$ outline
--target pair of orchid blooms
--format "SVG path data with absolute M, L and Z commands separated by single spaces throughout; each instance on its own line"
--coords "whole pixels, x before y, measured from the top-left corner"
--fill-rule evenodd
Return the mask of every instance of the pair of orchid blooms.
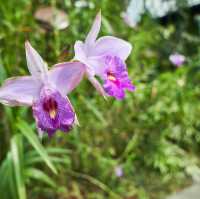
M 131 44 L 121 39 L 110 36 L 105 36 L 97 39 L 101 24 L 101 13 L 99 12 L 94 21 L 91 29 L 86 38 L 85 42 L 77 41 L 74 46 L 75 56 L 74 61 L 55 64 L 49 72 L 46 64 L 34 48 L 27 41 L 25 45 L 27 64 L 31 76 L 16 77 L 6 80 L 2 87 L 0 89 L 0 102 L 6 105 L 13 106 L 32 106 L 33 113 L 37 126 L 39 134 L 42 135 L 46 131 L 50 137 L 58 130 L 65 132 L 68 132 L 78 121 L 74 109 L 69 100 L 66 96 L 79 84 L 83 77 L 85 75 L 101 95 L 106 96 L 108 95 L 120 100 L 125 97 L 125 90 L 134 91 L 135 88 L 129 79 L 125 61 L 131 52 L 132 48 Z M 103 88 L 95 77 L 98 76 L 103 80 Z

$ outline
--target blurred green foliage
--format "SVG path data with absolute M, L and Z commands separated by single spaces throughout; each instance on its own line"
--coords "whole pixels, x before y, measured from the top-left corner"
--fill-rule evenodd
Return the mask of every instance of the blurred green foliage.
M 97 93 L 87 80 L 83 81 L 80 85 L 69 97 L 76 110 L 80 123 L 80 127 L 76 127 L 67 135 L 59 132 L 51 139 L 39 140 L 30 108 L 10 108 L 0 105 L 0 120 L 0 199 L 48 198 L 71 199 L 101 199 L 105 198 L 142 199 L 158 199 L 191 183 L 191 180 L 199 180 L 200 166 L 199 154 L 200 150 L 200 101 L 200 69 L 199 26 L 198 17 L 192 16 L 188 9 L 181 8 L 176 18 L 169 17 L 167 24 L 161 25 L 159 20 L 152 19 L 147 15 L 143 16 L 142 22 L 134 29 L 128 27 L 119 15 L 125 10 L 128 1 L 114 0 L 89 0 L 89 6 L 81 8 L 75 7 L 75 0 L 10 0 L 6 1 L 0 0 L 0 79 L 1 83 L 8 77 L 28 74 L 25 57 L 24 42 L 27 38 L 50 65 L 61 61 L 69 61 L 73 56 L 73 45 L 76 40 L 84 40 L 96 13 L 101 9 L 103 16 L 103 22 L 101 35 L 114 35 L 132 43 L 134 49 L 127 62 L 130 76 L 137 88 L 134 93 L 128 93 L 125 101 L 117 101 L 111 98 L 106 101 Z M 37 8 L 46 5 L 50 5 L 64 10 L 69 16 L 70 25 L 67 29 L 62 31 L 54 29 L 46 31 L 35 21 L 34 14 Z M 187 62 L 182 68 L 175 68 L 168 60 L 169 55 L 176 51 L 183 53 L 187 58 Z M 116 177 L 115 172 L 116 166 L 121 166 L 124 173 L 123 177 Z

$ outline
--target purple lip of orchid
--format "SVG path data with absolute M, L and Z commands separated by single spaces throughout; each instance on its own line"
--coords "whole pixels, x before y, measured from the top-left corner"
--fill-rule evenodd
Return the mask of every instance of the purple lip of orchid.
M 130 91 L 134 91 L 135 89 L 130 80 L 128 76 L 127 67 L 126 69 L 125 61 L 130 54 L 132 49 L 131 44 L 121 39 L 115 37 L 109 36 L 105 36 L 97 39 L 98 34 L 100 30 L 101 22 L 101 13 L 99 12 L 96 17 L 89 33 L 86 38 L 85 42 L 79 41 L 76 42 L 74 47 L 75 51 L 75 55 L 74 59 L 79 61 L 85 65 L 86 69 L 86 74 L 88 78 L 100 94 L 104 96 L 109 95 L 114 97 L 120 100 L 124 98 L 125 94 L 124 90 L 126 89 Z M 104 82 L 104 89 L 95 77 L 95 75 L 99 76 Z M 107 63 L 108 57 L 111 62 Z
M 184 64 L 185 60 L 186 60 L 185 56 L 181 54 L 176 53 L 171 55 L 170 55 L 169 59 L 172 63 L 173 64 L 178 67 L 179 67 Z
M 108 95 L 112 96 L 120 100 L 124 98 L 125 97 L 125 93 L 124 90 L 126 89 L 130 91 L 134 91 L 135 89 L 135 88 L 132 84 L 130 79 L 129 79 L 125 64 L 121 59 L 117 57 L 107 56 L 105 59 L 105 69 L 104 73 L 102 77 L 104 80 L 104 89 Z
M 57 130 L 61 130 L 65 132 L 69 131 L 77 121 L 75 113 L 73 108 L 68 98 L 64 96 L 70 92 L 78 85 L 84 74 L 85 67 L 81 63 L 77 62 L 70 62 L 62 63 L 58 64 L 49 71 L 48 70 L 47 66 L 42 59 L 35 49 L 33 49 L 29 42 L 26 42 L 25 45 L 27 61 L 28 68 L 32 76 L 27 76 L 8 79 L 0 89 L 0 102 L 7 105 L 14 106 L 32 106 L 33 112 L 34 117 L 36 121 L 38 129 L 40 133 L 47 132 L 49 136 L 52 136 Z
M 49 88 L 43 88 L 41 91 L 40 98 L 36 101 L 34 103 L 32 109 L 33 107 L 33 111 L 34 117 L 35 117 L 39 128 L 43 131 L 44 131 L 48 132 L 49 136 L 52 136 L 56 131 L 58 129 L 63 130 L 61 131 L 67 132 L 72 128 L 75 118 L 75 114 L 69 102 L 57 91 L 53 90 Z

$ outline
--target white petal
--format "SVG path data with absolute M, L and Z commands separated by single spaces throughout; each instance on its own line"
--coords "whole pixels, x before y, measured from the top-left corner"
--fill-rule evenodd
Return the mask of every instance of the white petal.
M 100 30 L 101 24 L 101 12 L 100 10 L 96 17 L 94 21 L 90 31 L 87 36 L 85 42 L 88 46 L 89 45 L 95 42 L 95 40 L 96 40 Z
M 78 62 L 64 62 L 66 63 L 61 63 L 54 66 L 52 70 L 49 71 L 48 75 L 49 83 L 54 85 L 58 91 L 59 90 L 63 95 L 65 95 L 72 91 L 80 82 L 85 72 L 85 67 L 82 63 Z
M 7 79 L 4 84 L 0 89 L 0 102 L 7 105 L 14 106 L 31 106 L 34 100 L 38 98 L 39 96 L 40 90 L 42 86 L 42 84 L 40 81 L 36 81 L 33 77 L 29 76 L 25 76 L 23 77 L 19 77 Z
M 41 57 L 38 53 L 31 45 L 28 41 L 26 42 L 25 43 L 26 57 L 27 61 L 27 65 L 30 72 L 32 76 L 37 77 L 35 78 L 40 78 L 44 80 L 45 80 L 47 73 L 48 69 L 47 66 Z
M 74 124 L 79 126 L 80 124 L 79 123 L 78 118 L 75 111 L 73 106 L 70 101 L 68 97 L 66 95 L 66 98 L 72 110 L 75 114 L 75 117 Z
M 106 94 L 103 88 L 96 78 L 93 76 L 88 76 L 88 79 L 96 89 L 100 95 L 102 95 L 106 100 Z
M 117 56 L 123 60 L 126 60 L 127 58 L 130 54 L 132 49 L 132 45 L 128 42 L 118 38 L 110 36 L 104 36 L 97 40 L 94 48 L 96 48 L 91 52 L 90 56 L 102 56 L 106 55 Z
M 88 54 L 85 44 L 81 41 L 76 41 L 74 47 L 75 55 L 74 60 L 77 60 L 83 63 L 87 62 L 87 54 Z

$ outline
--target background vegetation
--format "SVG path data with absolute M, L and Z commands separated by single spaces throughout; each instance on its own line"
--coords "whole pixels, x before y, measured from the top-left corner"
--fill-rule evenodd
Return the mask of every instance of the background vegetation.
M 73 56 L 73 45 L 76 39 L 84 39 L 98 10 L 102 10 L 103 18 L 102 35 L 115 35 L 132 43 L 134 49 L 127 62 L 130 76 L 137 88 L 134 93 L 128 93 L 125 101 L 117 101 L 111 98 L 107 101 L 100 97 L 87 80 L 83 81 L 77 89 L 69 96 L 77 112 L 81 126 L 75 128 L 68 134 L 59 132 L 52 138 L 45 137 L 43 141 L 39 140 L 32 115 L 31 110 L 26 108 L 11 108 L 0 105 L 0 199 L 7 199 L 48 199 L 101 199 L 105 198 L 138 199 L 159 199 L 190 184 L 193 180 L 198 181 L 200 177 L 200 160 L 199 156 L 200 148 L 200 85 L 200 60 L 199 17 L 193 14 L 190 9 L 179 7 L 176 17 L 170 16 L 164 21 L 156 20 L 145 14 L 136 28 L 131 28 L 126 25 L 120 15 L 125 9 L 128 2 L 119 0 L 88 0 L 88 5 L 81 8 L 76 7 L 76 0 L 9 0 L 5 1 L 0 0 L 0 80 L 1 84 L 8 77 L 28 74 L 25 57 L 24 42 L 27 38 L 32 44 L 48 62 L 50 66 L 60 61 L 70 60 Z M 70 25 L 67 29 L 63 30 L 52 29 L 44 30 L 34 17 L 35 11 L 41 6 L 50 5 L 63 10 L 68 14 Z M 178 69 L 169 62 L 169 55 L 177 51 L 184 54 L 187 58 L 186 63 Z M 124 175 L 119 178 L 116 174 L 116 168 L 121 168 Z

